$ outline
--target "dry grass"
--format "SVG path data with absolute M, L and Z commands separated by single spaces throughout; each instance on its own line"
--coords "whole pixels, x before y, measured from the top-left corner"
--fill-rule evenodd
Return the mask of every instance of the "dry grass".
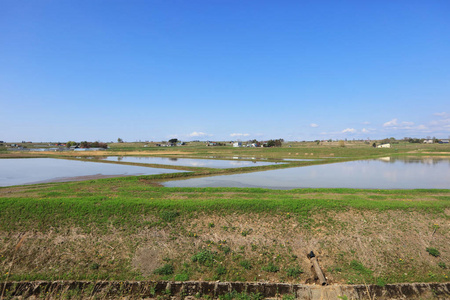
M 4 274 L 10 264 L 14 261 L 14 275 L 19 277 L 44 274 L 52 279 L 96 279 L 134 279 L 137 274 L 142 274 L 141 279 L 159 279 L 152 271 L 168 262 L 174 264 L 176 273 L 188 272 L 191 279 L 210 280 L 217 279 L 216 268 L 222 264 L 228 271 L 220 280 L 237 280 L 304 283 L 311 282 L 310 264 L 305 255 L 312 250 L 317 254 L 321 265 L 331 283 L 345 283 L 354 279 L 349 266 L 354 259 L 373 272 L 374 278 L 387 278 L 394 282 L 425 281 L 430 273 L 444 277 L 445 269 L 439 274 L 438 261 L 450 266 L 450 225 L 445 216 L 435 217 L 425 214 L 399 211 L 379 212 L 351 211 L 313 215 L 314 223 L 309 229 L 296 218 L 286 214 L 280 215 L 253 214 L 209 215 L 204 213 L 192 216 L 181 216 L 177 221 L 166 226 L 141 228 L 138 232 L 130 234 L 112 226 L 105 232 L 93 230 L 89 233 L 75 228 L 52 230 L 45 233 L 33 232 L 27 233 L 28 244 L 19 252 L 14 241 L 18 241 L 19 233 L 0 232 L 1 247 L 0 254 L 7 258 L 0 265 L 0 271 Z M 204 268 L 192 262 L 191 257 L 203 249 L 208 249 L 221 255 L 214 267 Z M 286 269 L 296 266 L 306 271 L 298 278 L 286 277 Z M 430 246 L 438 248 L 441 253 L 440 258 L 433 258 L 424 250 Z M 281 271 L 273 273 L 262 271 L 262 267 L 270 263 L 279 266 Z M 252 268 L 246 271 L 240 264 L 244 260 L 250 261 Z M 433 236 L 433 224 L 440 225 Z M 229 253 L 225 254 L 222 247 L 229 247 Z M 147 217 L 149 222 L 155 221 L 155 217 Z
M 0 296 L 0 300 L 3 300 L 4 292 L 5 294 L 6 283 L 8 280 L 11 273 L 12 268 L 13 268 L 16 256 L 21 247 L 22 246 L 25 239 L 26 235 L 23 235 L 20 239 L 16 246 L 15 246 L 11 262 L 7 273 L 6 274 L 5 284 L 4 284 L 1 295 Z

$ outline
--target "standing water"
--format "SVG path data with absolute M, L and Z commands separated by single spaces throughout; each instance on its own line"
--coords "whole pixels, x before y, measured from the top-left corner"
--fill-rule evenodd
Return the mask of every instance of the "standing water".
M 415 158 L 411 157 L 403 158 L 388 158 L 354 161 L 274 170 L 241 174 L 227 175 L 172 181 L 165 182 L 163 186 L 170 187 L 253 187 L 275 189 L 318 188 L 346 188 L 381 189 L 450 189 L 450 158 Z

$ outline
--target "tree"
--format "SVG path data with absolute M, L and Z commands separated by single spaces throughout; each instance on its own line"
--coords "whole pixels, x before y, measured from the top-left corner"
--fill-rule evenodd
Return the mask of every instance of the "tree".
M 179 141 L 178 140 L 177 138 L 173 138 L 169 140 L 170 143 L 175 144 Z
M 274 140 L 269 140 L 267 143 L 267 147 L 280 147 L 282 146 L 282 142 L 284 142 L 284 140 L 282 139 L 278 139 Z
M 74 141 L 69 141 L 66 143 L 66 147 L 69 148 L 72 146 L 76 146 L 78 144 Z
M 118 138 L 117 141 L 119 143 L 123 143 L 123 139 L 122 138 Z

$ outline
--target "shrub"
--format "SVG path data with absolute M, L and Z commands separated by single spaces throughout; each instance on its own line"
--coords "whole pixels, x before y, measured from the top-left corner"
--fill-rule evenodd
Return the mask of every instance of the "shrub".
M 429 247 L 425 249 L 427 250 L 426 251 L 431 255 L 435 257 L 436 257 L 440 256 L 440 252 L 435 248 Z

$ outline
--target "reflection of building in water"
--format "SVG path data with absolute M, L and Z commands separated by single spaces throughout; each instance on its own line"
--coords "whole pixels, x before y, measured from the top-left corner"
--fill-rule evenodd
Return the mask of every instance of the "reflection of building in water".
M 386 162 L 390 162 L 391 161 L 391 157 L 381 157 L 383 158 L 379 158 L 379 160 Z

